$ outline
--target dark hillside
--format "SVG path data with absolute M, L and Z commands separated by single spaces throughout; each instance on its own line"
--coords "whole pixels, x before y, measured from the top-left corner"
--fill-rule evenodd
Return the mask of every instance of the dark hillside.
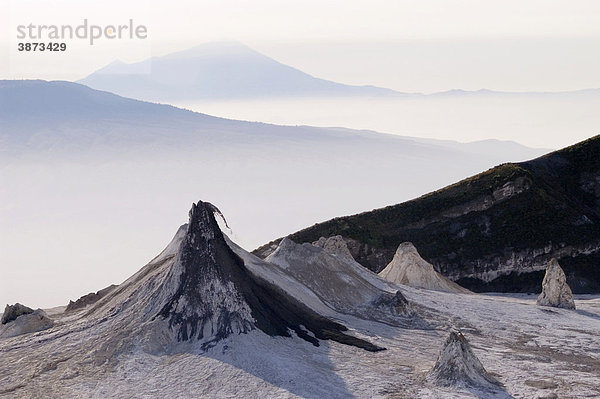
M 423 257 L 435 265 L 440 272 L 470 289 L 480 291 L 536 292 L 540 290 L 545 264 L 552 257 L 557 257 L 564 268 L 574 292 L 579 293 L 600 291 L 600 135 L 528 162 L 504 164 L 445 188 L 404 203 L 351 216 L 336 218 L 292 234 L 291 238 L 297 242 L 312 242 L 322 236 L 343 235 L 357 261 L 373 271 L 380 271 L 391 259 L 398 244 L 405 241 L 414 242 Z M 271 251 L 275 241 L 254 251 L 261 256 Z

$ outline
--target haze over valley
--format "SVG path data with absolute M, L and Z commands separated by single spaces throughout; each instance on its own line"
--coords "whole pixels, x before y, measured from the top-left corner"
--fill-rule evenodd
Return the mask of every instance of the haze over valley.
M 131 100 L 69 82 L 5 81 L 0 86 L 2 103 L 0 118 L 8 129 L 1 132 L 4 151 L 0 172 L 4 183 L 0 191 L 3 200 L 2 217 L 12 228 L 3 232 L 2 264 L 19 264 L 5 276 L 15 282 L 35 273 L 45 277 L 32 279 L 27 291 L 17 285 L 9 285 L 2 292 L 6 300 L 17 294 L 31 303 L 60 304 L 96 287 L 119 282 L 152 255 L 151 250 L 167 241 L 173 220 L 181 220 L 179 209 L 187 206 L 199 195 L 212 198 L 227 215 L 236 240 L 249 251 L 274 238 L 338 215 L 354 213 L 407 200 L 508 160 L 519 161 L 540 155 L 546 151 L 498 141 L 486 141 L 470 145 L 437 141 L 421 142 L 408 138 L 365 131 L 303 127 L 287 127 L 222 119 L 166 106 Z M 38 110 L 35 118 L 28 118 L 32 108 Z M 71 278 L 78 280 L 77 286 L 70 284 Z
M 600 123 L 600 116 L 596 111 L 600 103 L 600 88 L 566 91 L 494 91 L 485 89 L 466 91 L 459 88 L 427 94 L 400 91 L 366 85 L 351 86 L 309 75 L 289 65 L 284 64 L 239 42 L 216 42 L 203 44 L 186 50 L 129 64 L 116 61 L 78 81 L 91 87 L 142 100 L 165 102 L 199 112 L 228 118 L 291 125 L 333 126 L 372 130 L 405 136 L 443 139 L 466 142 L 492 138 L 516 141 L 529 146 L 558 149 L 589 137 Z

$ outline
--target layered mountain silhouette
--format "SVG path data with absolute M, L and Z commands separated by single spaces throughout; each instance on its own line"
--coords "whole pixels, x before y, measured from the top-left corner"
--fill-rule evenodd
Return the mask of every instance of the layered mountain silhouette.
M 505 92 L 486 89 L 470 90 L 455 89 L 431 94 L 415 93 L 407 93 L 369 85 L 358 86 L 344 84 L 315 77 L 291 66 L 279 62 L 239 42 L 233 41 L 205 43 L 186 50 L 154 57 L 136 63 L 127 63 L 117 60 L 76 81 L 96 89 L 108 91 L 124 96 L 148 101 L 171 102 L 189 102 L 209 100 L 297 97 L 366 97 L 419 98 L 423 97 L 448 98 L 480 98 L 493 96 L 499 98 L 542 98 L 551 98 L 555 97 L 578 98 L 586 97 L 597 98 L 600 94 L 600 89 L 589 89 L 560 92 Z
M 392 90 L 371 86 L 352 86 L 317 78 L 292 67 L 280 63 L 238 42 L 217 42 L 205 44 L 186 50 L 130 64 L 116 61 L 78 81 L 93 88 L 107 91 L 134 98 L 155 101 L 172 101 L 209 99 L 328 95 L 333 96 L 361 95 L 366 96 L 399 96 L 404 94 Z
M 179 138 L 200 126 L 214 127 L 221 119 L 165 105 L 159 105 L 126 98 L 110 93 L 92 89 L 80 84 L 62 81 L 24 80 L 0 80 L 0 120 L 2 124 L 0 135 L 5 150 L 18 151 L 47 150 L 51 148 L 56 151 L 65 148 L 69 150 L 88 150 L 95 146 L 113 143 L 118 147 L 136 145 L 161 140 L 165 142 L 178 140 L 170 133 L 180 131 Z
M 445 188 L 408 202 L 352 216 L 337 218 L 300 231 L 289 236 L 297 242 L 311 242 L 322 236 L 341 235 L 347 240 L 354 259 L 375 272 L 382 270 L 392 258 L 399 242 L 410 241 L 417 246 L 422 256 L 446 276 L 467 288 L 477 291 L 540 292 L 545 266 L 551 258 L 557 258 L 563 266 L 569 284 L 575 293 L 600 292 L 600 137 L 596 136 L 578 144 L 527 162 L 504 164 Z M 264 257 L 272 251 L 272 245 L 265 245 L 254 252 Z
M 0 80 L 0 140 L 3 144 L 2 150 L 13 152 L 51 149 L 56 152 L 64 149 L 69 152 L 99 148 L 105 152 L 114 148 L 153 147 L 162 153 L 174 147 L 194 147 L 227 143 L 229 147 L 243 146 L 249 143 L 263 142 L 272 145 L 281 140 L 289 141 L 291 145 L 297 146 L 299 142 L 311 142 L 311 145 L 328 146 L 335 142 L 355 145 L 357 140 L 381 144 L 386 147 L 397 145 L 395 153 L 417 154 L 435 159 L 450 156 L 484 159 L 498 161 L 507 157 L 524 159 L 533 154 L 545 153 L 543 149 L 534 149 L 512 142 L 489 140 L 467 143 L 438 140 L 430 140 L 379 133 L 371 131 L 340 128 L 321 128 L 305 126 L 285 126 L 225 119 L 163 104 L 158 104 L 126 98 L 106 91 L 96 90 L 81 84 L 64 81 L 22 80 Z

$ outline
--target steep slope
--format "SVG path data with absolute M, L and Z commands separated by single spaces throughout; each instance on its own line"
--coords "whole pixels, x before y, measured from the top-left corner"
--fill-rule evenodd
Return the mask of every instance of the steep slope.
M 528 162 L 504 164 L 445 188 L 408 202 L 352 216 L 337 218 L 292 234 L 290 238 L 298 242 L 312 242 L 322 236 L 341 235 L 347 240 L 356 260 L 369 269 L 379 272 L 391 260 L 398 242 L 411 241 L 417 246 L 425 259 L 436 266 L 442 274 L 463 286 L 476 291 L 540 292 L 544 267 L 551 258 L 556 257 L 563 266 L 569 284 L 575 293 L 600 292 L 600 135 L 578 144 Z M 261 256 L 267 256 L 273 246 L 266 245 L 254 251 Z
M 422 259 L 414 245 L 409 242 L 400 244 L 391 262 L 378 274 L 383 278 L 394 283 L 409 286 L 439 291 L 461 293 L 469 293 L 469 291 L 461 287 L 457 284 L 438 273 L 431 264 Z
M 133 64 L 114 62 L 82 79 L 78 82 L 97 89 L 110 91 L 125 96 L 152 101 L 172 101 L 228 98 L 250 98 L 276 96 L 345 95 L 373 95 L 398 96 L 403 94 L 388 89 L 366 86 L 351 86 L 316 78 L 296 69 L 278 62 L 251 49 L 243 44 L 235 42 L 216 42 L 202 45 L 183 51 L 149 59 Z
M 177 331 L 177 340 L 204 339 L 207 334 L 212 338 L 208 342 L 222 339 L 233 333 L 244 333 L 254 328 L 258 328 L 269 335 L 290 336 L 289 330 L 293 330 L 301 337 L 317 345 L 318 341 L 314 337 L 319 339 L 333 339 L 343 343 L 354 344 L 369 350 L 378 350 L 382 349 L 363 341 L 343 334 L 346 328 L 319 315 L 275 285 L 256 276 L 246 268 L 244 261 L 233 252 L 225 240 L 213 215 L 217 210 L 209 203 L 200 202 L 192 207 L 186 236 L 179 250 L 178 257 L 167 278 L 166 286 L 177 287 L 159 312 L 160 316 L 169 320 L 169 326 Z M 310 336 L 305 329 L 311 332 L 315 337 Z

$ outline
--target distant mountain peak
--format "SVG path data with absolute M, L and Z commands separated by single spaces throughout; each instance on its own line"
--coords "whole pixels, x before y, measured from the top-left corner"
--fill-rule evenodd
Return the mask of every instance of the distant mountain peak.
M 129 64 L 121 63 L 112 63 L 78 81 L 93 88 L 112 92 L 117 94 L 142 100 L 157 101 L 171 101 L 213 98 L 251 98 L 262 97 L 317 96 L 378 95 L 393 96 L 403 94 L 388 89 L 371 86 L 352 86 L 316 78 L 295 68 L 281 63 L 252 49 L 244 44 L 234 41 L 222 41 L 202 44 L 191 48 Z

